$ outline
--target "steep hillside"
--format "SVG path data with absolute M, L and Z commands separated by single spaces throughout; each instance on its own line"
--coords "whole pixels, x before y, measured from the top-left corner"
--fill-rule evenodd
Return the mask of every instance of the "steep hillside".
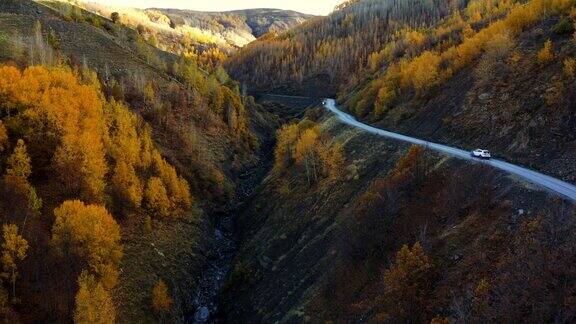
M 307 113 L 309 118 L 279 131 L 275 169 L 263 183 L 248 207 L 238 219 L 242 244 L 223 296 L 228 321 L 233 323 L 256 322 L 431 322 L 493 322 L 570 321 L 574 319 L 574 307 L 570 300 L 576 288 L 572 265 L 575 255 L 572 248 L 576 242 L 571 234 L 576 228 L 571 204 L 486 167 L 440 156 L 419 147 L 412 147 L 362 133 L 342 125 L 320 109 Z M 331 149 L 341 146 L 340 159 L 334 152 L 327 155 L 322 147 Z
M 574 153 L 572 97 L 574 58 L 572 35 L 574 31 L 573 1 L 514 1 L 474 0 L 446 3 L 420 1 L 404 6 L 396 2 L 350 1 L 328 17 L 314 19 L 289 32 L 257 41 L 245 48 L 227 62 L 229 72 L 249 86 L 252 91 L 272 91 L 276 93 L 295 93 L 313 96 L 338 96 L 342 104 L 359 117 L 388 129 L 466 148 L 483 147 L 492 148 L 497 154 L 572 181 L 576 180 L 571 162 Z
M 373 61 L 363 70 L 364 80 L 351 83 L 340 93 L 340 100 L 356 115 L 388 129 L 466 148 L 485 147 L 493 150 L 498 155 L 572 182 L 576 182 L 576 170 L 573 160 L 576 155 L 574 133 L 574 100 L 573 96 L 575 56 L 573 35 L 574 26 L 573 1 L 529 1 L 525 6 L 512 5 L 495 19 L 475 17 L 462 21 L 448 42 L 433 42 L 434 34 L 439 27 L 426 32 L 430 45 L 416 54 L 398 59 L 387 55 L 387 46 L 380 52 L 373 55 Z
M 2 109 L 0 130 L 2 177 L 0 184 L 0 219 L 4 226 L 2 271 L 4 275 L 0 292 L 2 318 L 12 322 L 67 322 L 73 318 L 80 322 L 123 322 L 184 321 L 196 310 L 199 275 L 213 253 L 214 227 L 220 214 L 230 211 L 243 197 L 234 185 L 239 176 L 259 166 L 259 136 L 269 132 L 270 120 L 252 98 L 240 95 L 239 85 L 220 68 L 205 70 L 192 58 L 179 57 L 148 44 L 137 31 L 64 3 L 7 0 L 0 2 L 0 105 Z
M 221 163 L 229 159 L 234 160 L 236 155 L 247 153 L 256 145 L 253 136 L 249 133 L 246 108 L 240 97 L 238 86 L 221 69 L 208 72 L 201 69 L 193 59 L 185 59 L 160 50 L 146 43 L 136 31 L 106 20 L 94 25 L 94 16 L 75 8 L 74 20 L 50 8 L 30 1 L 10 1 L 0 5 L 0 34 L 6 46 L 0 56 L 22 65 L 67 63 L 77 67 L 95 69 L 103 86 L 103 91 L 117 100 L 125 100 L 152 125 L 162 146 L 177 165 L 189 166 L 181 170 L 190 176 L 209 177 L 221 177 L 212 169 L 224 167 Z M 203 153 L 202 161 L 191 161 L 198 158 L 195 152 L 202 151 L 205 143 L 211 143 L 212 150 Z M 189 165 L 198 165 L 198 170 L 191 169 Z M 227 185 L 221 183 L 220 192 Z
M 574 204 L 491 168 L 438 155 L 420 147 L 411 147 L 344 127 L 320 107 L 308 111 L 305 118 L 278 131 L 275 167 L 259 188 L 254 199 L 238 219 L 242 243 L 222 299 L 229 322 L 337 322 L 400 323 L 573 322 L 576 318 L 572 297 L 576 291 L 574 272 Z M 382 34 L 371 34 L 352 13 L 372 1 L 352 1 L 328 18 L 313 20 L 287 33 L 252 43 L 226 64 L 232 74 L 248 83 L 253 75 L 252 89 L 304 93 L 320 96 L 338 94 L 340 103 L 357 117 L 376 126 L 433 141 L 470 149 L 479 147 L 491 149 L 496 157 L 523 164 L 575 184 L 574 79 L 576 60 L 574 49 L 575 2 L 571 0 L 542 0 L 520 1 L 473 0 L 453 3 L 442 14 L 408 28 L 432 1 L 416 1 L 404 11 L 398 29 L 386 25 Z M 355 34 L 348 43 L 360 42 L 350 50 L 336 47 L 354 30 L 368 34 L 371 39 Z M 350 15 L 348 29 L 343 29 L 347 9 Z M 331 35 L 343 36 L 330 46 Z M 325 89 L 332 76 L 332 89 Z
M 286 93 L 295 93 L 322 96 L 334 95 L 342 84 L 351 78 L 360 77 L 355 74 L 371 53 L 379 49 L 385 44 L 396 39 L 396 35 L 401 31 L 411 31 L 412 38 L 400 42 L 397 54 L 402 52 L 404 43 L 420 39 L 419 29 L 432 25 L 442 18 L 450 15 L 453 9 L 458 9 L 464 1 L 457 0 L 447 1 L 391 1 L 362 0 L 347 2 L 329 16 L 313 18 L 302 25 L 283 33 L 271 34 L 247 46 L 227 61 L 226 66 L 233 77 L 245 83 L 254 91 L 266 91 L 279 88 Z M 320 91 L 311 91 L 315 87 L 319 87 Z
M 330 95 L 358 119 L 347 116 L 350 125 L 367 124 L 466 149 L 486 147 L 497 157 L 576 184 L 576 96 L 576 0 L 348 0 L 327 17 L 306 17 L 297 13 L 266 9 L 213 13 L 165 9 L 115 9 L 73 0 L 0 0 L 0 319 L 6 322 L 151 323 L 511 323 L 576 323 L 576 208 L 573 202 L 525 181 L 519 173 L 505 173 L 505 161 L 479 161 L 458 150 L 459 159 L 432 151 L 437 145 L 410 146 L 375 131 L 370 134 L 343 124 L 318 99 Z M 573 193 L 574 187 L 533 172 L 539 183 L 552 182 Z M 233 54 L 246 41 L 253 41 Z

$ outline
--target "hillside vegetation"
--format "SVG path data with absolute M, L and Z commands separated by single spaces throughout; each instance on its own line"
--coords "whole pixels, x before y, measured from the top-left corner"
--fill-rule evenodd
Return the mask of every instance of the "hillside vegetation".
M 327 17 L 310 17 L 292 12 L 263 9 L 218 13 L 204 13 L 171 9 L 118 9 L 72 0 L 0 0 L 0 319 L 5 322 L 151 323 L 204 321 L 239 323 L 392 323 L 575 322 L 576 211 L 573 203 L 482 163 L 454 158 L 348 127 L 321 106 L 319 97 L 338 96 L 339 107 L 378 127 L 457 147 L 490 149 L 497 158 L 521 164 L 572 183 L 576 182 L 576 95 L 576 0 L 348 0 Z
M 389 45 L 372 55 L 360 73 L 365 77 L 359 82 L 352 80 L 340 92 L 340 101 L 352 112 L 360 117 L 389 129 L 471 149 L 475 146 L 489 147 L 499 155 L 572 182 L 576 180 L 576 170 L 570 161 L 575 157 L 573 128 L 574 100 L 572 95 L 574 86 L 573 67 L 576 54 L 574 50 L 574 1 L 529 1 L 523 4 L 511 2 L 491 10 L 475 4 L 484 3 L 479 1 L 470 3 L 451 36 L 442 42 L 434 42 L 434 36 L 447 22 L 425 32 L 428 45 L 413 54 L 397 58 L 389 56 Z
M 297 27 L 283 33 L 272 33 L 245 47 L 225 64 L 234 78 L 246 83 L 254 90 L 268 90 L 278 87 L 286 88 L 287 83 L 290 90 L 307 91 L 306 87 L 310 85 L 320 87 L 323 91 L 315 95 L 325 95 L 334 94 L 340 85 L 351 78 L 359 77 L 356 73 L 371 53 L 380 49 L 389 42 L 395 39 L 400 32 L 410 32 L 410 39 L 419 42 L 422 37 L 419 33 L 419 29 L 431 26 L 440 19 L 450 15 L 453 9 L 461 6 L 461 1 L 422 1 L 418 0 L 404 1 L 384 1 L 366 0 L 347 2 L 336 11 L 327 17 L 314 18 Z M 399 47 L 396 53 L 401 53 L 404 47 Z M 309 82 L 310 78 L 316 82 Z
M 474 5 L 482 1 L 472 2 L 468 5 L 467 12 L 473 12 L 465 21 L 458 13 L 451 21 L 442 23 L 437 27 L 422 34 L 421 43 L 427 48 L 419 49 L 411 43 L 411 48 L 415 55 L 396 58 L 392 55 L 394 44 L 385 46 L 380 52 L 371 54 L 367 70 L 362 72 L 370 75 L 370 70 L 380 72 L 364 89 L 356 93 L 349 104 L 356 114 L 361 115 L 371 112 L 378 117 L 385 113 L 395 100 L 409 90 L 419 94 L 449 79 L 456 73 L 472 63 L 480 55 L 485 54 L 483 65 L 485 77 L 489 77 L 491 60 L 495 61 L 509 58 L 512 54 L 521 55 L 520 53 L 513 53 L 515 40 L 522 32 L 538 23 L 547 16 L 563 14 L 568 15 L 572 8 L 573 2 L 568 0 L 562 1 L 549 1 L 537 0 L 521 4 L 512 2 L 500 5 L 496 13 L 504 16 L 500 19 L 493 20 L 495 10 L 486 9 L 474 11 Z M 546 50 L 538 55 L 539 64 L 549 64 L 553 57 L 550 41 Z M 446 29 L 453 30 L 451 37 L 437 39 Z M 348 90 L 353 89 L 358 85 L 351 81 L 348 89 L 343 90 L 343 95 L 347 95 Z M 562 23 L 570 25 L 574 23 L 569 20 Z M 473 23 L 477 29 L 472 28 Z
M 386 128 L 428 139 L 464 147 L 485 146 L 510 159 L 551 173 L 568 180 L 575 180 L 576 171 L 568 159 L 574 156 L 572 126 L 573 61 L 576 54 L 573 50 L 574 17 L 573 1 L 507 1 L 483 0 L 444 2 L 417 1 L 406 3 L 364 0 L 347 2 L 328 17 L 315 18 L 288 32 L 256 41 L 243 49 L 226 63 L 229 72 L 249 86 L 251 90 L 319 96 L 337 96 L 341 104 L 357 116 Z
M 0 186 L 0 217 L 4 226 L 2 244 L 2 287 L 0 294 L 2 318 L 12 322 L 116 322 L 182 321 L 193 310 L 197 276 L 205 262 L 204 252 L 212 239 L 212 212 L 226 212 L 236 199 L 235 181 L 240 174 L 257 163 L 259 141 L 249 118 L 264 118 L 251 97 L 241 96 L 239 84 L 230 78 L 222 68 L 203 69 L 195 57 L 176 56 L 151 45 L 139 32 L 66 3 L 9 0 L 0 2 L 0 162 L 3 171 Z
M 31 309 L 48 307 L 52 316 L 65 316 L 74 299 L 77 277 L 80 290 L 76 298 L 76 319 L 94 315 L 89 309 L 96 307 L 93 298 L 99 298 L 110 306 L 96 316 L 114 316 L 110 291 L 118 282 L 120 262 L 123 254 L 118 223 L 130 216 L 151 223 L 154 219 L 181 218 L 194 219 L 190 209 L 194 203 L 187 181 L 177 175 L 176 170 L 161 156 L 152 139 L 150 129 L 122 103 L 106 100 L 101 92 L 99 83 L 68 68 L 30 67 L 23 71 L 5 65 L 0 70 L 0 105 L 3 111 L 2 126 L 5 173 L 2 184 L 2 218 L 5 223 L 14 224 L 14 235 L 28 244 L 28 249 L 18 254 L 21 263 L 26 256 L 30 259 L 19 266 L 18 259 L 12 261 L 14 269 L 18 269 L 18 296 L 14 288 L 10 295 L 2 291 L 7 300 L 21 299 L 27 321 L 39 314 Z M 36 305 L 33 300 L 59 300 L 55 305 Z M 56 283 L 54 287 L 39 289 L 49 283 Z M 91 283 L 82 291 L 85 279 Z M 44 265 L 51 265 L 51 269 L 45 272 Z M 40 273 L 42 278 L 32 279 Z M 7 237 L 5 232 L 6 244 L 10 244 Z

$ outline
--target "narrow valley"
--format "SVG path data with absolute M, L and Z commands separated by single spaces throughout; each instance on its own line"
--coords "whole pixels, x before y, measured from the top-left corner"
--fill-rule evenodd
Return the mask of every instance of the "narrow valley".
M 268 1 L 263 9 L 259 1 L 99 0 L 0 0 L 0 320 L 7 323 L 326 323 L 576 323 L 576 6 L 576 0 L 368 0 Z

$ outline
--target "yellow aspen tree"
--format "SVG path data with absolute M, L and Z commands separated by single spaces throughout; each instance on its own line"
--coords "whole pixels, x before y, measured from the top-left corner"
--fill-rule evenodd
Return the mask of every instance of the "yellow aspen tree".
M 178 176 L 174 167 L 169 164 L 161 157 L 158 152 L 154 156 L 155 165 L 159 176 L 166 189 L 171 202 L 172 209 L 181 209 L 177 212 L 181 212 L 191 207 L 193 200 L 189 190 L 188 184 L 186 180 Z
M 118 275 L 117 269 L 123 254 L 123 250 L 120 241 L 120 228 L 114 219 L 103 206 L 95 205 L 86 205 L 80 201 L 67 201 L 54 210 L 55 220 L 52 231 L 51 245 L 60 256 L 66 256 L 88 267 L 92 273 L 98 275 L 101 282 L 107 288 L 112 288 L 116 283 Z
M 24 260 L 28 249 L 28 243 L 22 236 L 18 234 L 18 225 L 3 225 L 3 232 L 2 255 L 2 265 L 3 271 L 2 276 L 8 279 L 12 285 L 12 294 L 14 299 L 16 294 L 15 286 L 18 273 L 17 270 L 17 262 Z
M 275 160 L 274 169 L 277 171 L 283 171 L 287 167 L 291 160 L 292 156 L 292 146 L 298 141 L 299 135 L 299 130 L 298 125 L 294 124 L 289 124 L 281 127 L 277 132 L 277 142 L 274 154 L 275 154 Z
M 42 205 L 42 201 L 38 196 L 34 187 L 28 182 L 28 178 L 31 174 L 31 159 L 27 152 L 26 146 L 23 140 L 19 139 L 12 155 L 8 158 L 6 174 L 3 179 L 4 189 L 6 192 L 5 203 L 11 204 L 14 209 L 12 215 L 18 218 L 23 216 L 23 227 L 25 226 L 28 216 L 35 216 L 39 214 Z
M 314 148 L 316 144 L 318 137 L 318 131 L 314 126 L 313 128 L 307 129 L 302 135 L 296 145 L 294 156 L 296 162 L 305 166 L 308 183 L 310 184 L 313 176 L 314 180 L 318 179 L 317 178 L 317 173 L 315 159 Z
M 153 289 L 152 294 L 152 306 L 154 310 L 161 313 L 164 312 L 169 312 L 172 306 L 173 301 L 168 290 L 167 286 L 161 278 L 156 284 Z
M 315 148 L 321 162 L 323 174 L 331 181 L 338 180 L 342 174 L 342 170 L 344 163 L 344 158 L 343 149 L 342 145 L 338 143 L 334 144 L 329 148 L 326 143 L 322 143 Z
M 30 176 L 31 172 L 31 159 L 27 152 L 26 146 L 23 140 L 19 139 L 13 153 L 9 158 L 7 162 L 8 167 L 7 170 L 7 174 L 16 176 L 21 178 L 26 179 Z
M 392 312 L 400 319 L 418 318 L 421 307 L 427 299 L 428 287 L 430 279 L 430 275 L 433 267 L 430 259 L 418 242 L 411 248 L 405 245 L 398 252 L 395 260 L 391 267 L 384 272 L 384 281 L 386 285 L 386 297 L 388 301 L 393 307 Z
M 83 271 L 78 278 L 78 284 L 79 288 L 75 298 L 74 323 L 89 324 L 95 323 L 100 324 L 115 324 L 116 316 L 114 305 L 110 294 L 98 280 L 86 271 Z
M 168 193 L 161 179 L 157 177 L 153 177 L 148 180 L 145 195 L 146 201 L 148 209 L 152 212 L 161 217 L 168 217 L 171 215 L 172 207 L 171 202 L 168 196 Z
M 467 39 L 473 37 L 475 35 L 475 31 L 470 24 L 467 24 L 463 30 L 463 35 L 464 39 Z
M 554 56 L 553 48 L 553 44 L 551 40 L 547 40 L 544 45 L 544 46 L 538 53 L 538 60 L 540 64 L 544 66 L 548 64 L 553 60 Z
M 145 99 L 149 102 L 151 102 L 155 101 L 156 97 L 154 89 L 154 86 L 152 82 L 148 82 L 145 87 L 144 90 L 144 95 Z
M 116 195 L 119 204 L 130 206 L 132 208 L 140 208 L 142 200 L 142 186 L 140 180 L 135 173 L 134 168 L 122 159 L 117 162 L 112 179 L 112 186 Z
M 411 62 L 403 64 L 401 75 L 401 84 L 405 87 L 411 86 L 418 90 L 431 86 L 439 81 L 439 66 L 441 59 L 439 55 L 430 51 L 426 51 Z

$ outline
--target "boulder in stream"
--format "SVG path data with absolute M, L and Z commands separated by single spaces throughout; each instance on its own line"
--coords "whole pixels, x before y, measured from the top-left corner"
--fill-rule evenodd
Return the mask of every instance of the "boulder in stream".
M 204 306 L 200 307 L 199 307 L 194 315 L 194 321 L 197 323 L 204 323 L 208 320 L 210 316 L 210 312 L 208 308 Z

